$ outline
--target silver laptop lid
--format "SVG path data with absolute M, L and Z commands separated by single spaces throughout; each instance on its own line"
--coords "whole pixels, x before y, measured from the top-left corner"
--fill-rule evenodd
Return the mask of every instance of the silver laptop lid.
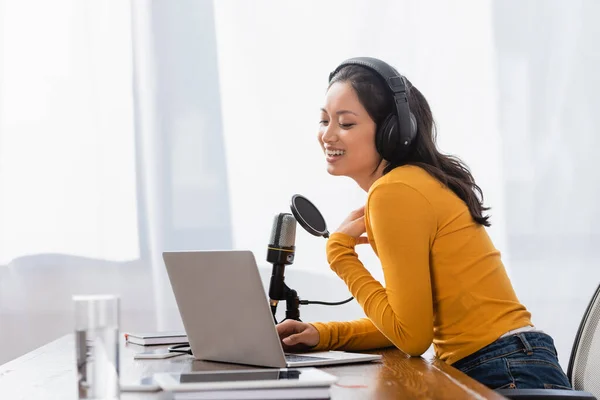
M 286 367 L 286 362 L 254 256 L 251 251 L 237 250 L 203 251 L 164 252 L 163 257 L 185 330 L 195 358 L 205 360 L 228 362 L 273 367 Z

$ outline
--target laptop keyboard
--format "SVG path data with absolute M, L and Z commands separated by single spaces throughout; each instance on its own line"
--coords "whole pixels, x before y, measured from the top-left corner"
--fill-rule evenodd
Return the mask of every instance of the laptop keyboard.
M 329 358 L 311 356 L 307 356 L 294 354 L 290 354 L 286 353 L 285 355 L 286 361 L 291 362 L 311 361 L 324 360 L 329 360 Z

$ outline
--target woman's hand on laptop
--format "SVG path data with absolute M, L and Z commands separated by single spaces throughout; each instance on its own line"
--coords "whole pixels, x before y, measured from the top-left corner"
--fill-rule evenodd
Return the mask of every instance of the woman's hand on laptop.
M 299 352 L 308 350 L 308 349 L 317 345 L 319 341 L 319 333 L 314 326 L 308 323 L 287 319 L 276 326 L 279 337 L 281 339 L 284 351 L 294 351 Z

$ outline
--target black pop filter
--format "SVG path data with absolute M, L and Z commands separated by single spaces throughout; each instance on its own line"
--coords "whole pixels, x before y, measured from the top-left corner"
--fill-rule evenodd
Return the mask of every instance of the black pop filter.
M 325 219 L 315 205 L 304 196 L 297 194 L 292 197 L 290 207 L 293 214 L 298 223 L 309 233 L 315 236 L 321 236 L 325 238 L 329 238 L 329 233 L 327 230 Z

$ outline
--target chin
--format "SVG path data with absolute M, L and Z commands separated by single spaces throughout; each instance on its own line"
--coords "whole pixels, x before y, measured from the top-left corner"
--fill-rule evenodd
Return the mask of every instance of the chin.
M 344 175 L 339 168 L 336 168 L 336 167 L 332 165 L 328 165 L 327 167 L 327 171 L 330 175 L 335 176 L 342 176 Z

